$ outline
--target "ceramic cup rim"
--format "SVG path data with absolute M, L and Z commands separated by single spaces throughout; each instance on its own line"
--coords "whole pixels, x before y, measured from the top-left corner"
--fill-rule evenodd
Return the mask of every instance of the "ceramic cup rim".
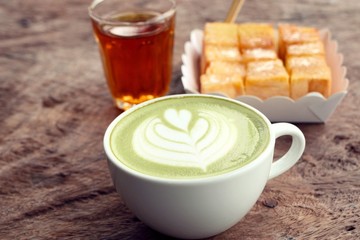
M 267 156 L 271 154 L 275 145 L 275 137 L 271 127 L 271 123 L 267 117 L 255 108 L 249 105 L 236 100 L 216 95 L 200 94 L 179 94 L 175 95 L 169 95 L 149 100 L 134 106 L 117 116 L 108 126 L 105 132 L 103 140 L 103 145 L 107 158 L 117 169 L 125 172 L 137 178 L 140 178 L 148 181 L 169 184 L 199 184 L 228 179 L 235 175 L 242 174 L 249 171 L 253 171 L 259 165 L 265 161 Z M 250 162 L 243 166 L 227 172 L 215 175 L 202 177 L 174 178 L 154 176 L 139 172 L 129 167 L 116 158 L 111 149 L 110 144 L 110 137 L 113 130 L 117 123 L 125 117 L 138 109 L 158 101 L 177 98 L 184 98 L 188 97 L 211 98 L 224 100 L 235 103 L 250 109 L 263 119 L 267 126 L 269 133 L 269 140 L 264 150 L 260 154 L 260 155 Z

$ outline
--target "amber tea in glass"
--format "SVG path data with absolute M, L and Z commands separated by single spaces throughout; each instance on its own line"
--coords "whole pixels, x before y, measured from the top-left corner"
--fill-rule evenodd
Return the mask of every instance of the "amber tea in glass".
M 157 97 L 165 95 L 169 89 L 172 73 L 172 62 L 174 35 L 175 17 L 175 2 L 170 0 L 138 0 L 134 1 L 122 0 L 107 0 L 97 1 L 95 0 L 89 9 L 95 36 L 99 46 L 106 79 L 111 93 L 117 107 L 121 109 L 126 109 L 135 104 Z

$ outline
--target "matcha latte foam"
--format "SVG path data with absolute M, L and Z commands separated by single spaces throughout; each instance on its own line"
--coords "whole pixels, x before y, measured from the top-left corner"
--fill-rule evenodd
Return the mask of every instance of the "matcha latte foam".
M 146 104 L 142 107 L 129 112 L 125 112 L 125 116 L 118 122 L 111 133 L 110 144 L 112 150 L 117 159 L 133 170 L 149 175 L 167 178 L 196 178 L 217 175 L 242 167 L 258 157 L 268 145 L 270 133 L 266 122 L 255 112 L 241 105 L 225 99 L 213 97 L 190 96 L 183 95 L 176 98 L 165 98 Z

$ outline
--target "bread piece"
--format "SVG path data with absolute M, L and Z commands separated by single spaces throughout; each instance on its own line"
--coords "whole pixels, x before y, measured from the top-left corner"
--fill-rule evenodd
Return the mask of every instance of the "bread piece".
M 251 49 L 256 48 L 275 49 L 275 33 L 273 28 L 271 24 L 251 23 L 247 23 L 243 24 L 239 24 L 238 30 L 239 38 L 240 49 Z
M 212 23 L 208 23 L 205 25 L 204 36 L 204 44 L 207 45 L 212 44 L 210 45 L 229 46 L 238 46 L 237 25 L 238 24 L 232 23 L 214 22 Z
M 238 62 L 224 61 L 212 61 L 206 70 L 206 74 L 211 74 L 230 75 L 240 75 L 241 77 L 245 77 L 246 70 L 244 65 Z
M 278 60 L 261 61 L 249 62 L 247 68 L 247 73 L 245 81 L 245 90 L 247 95 L 253 95 L 258 97 L 262 99 L 266 99 L 273 96 L 289 96 L 289 76 L 283 65 L 282 60 L 276 59 Z
M 326 62 L 324 45 L 316 28 L 284 24 L 279 25 L 279 54 L 276 53 L 277 45 L 273 27 L 269 24 L 248 23 L 244 24 L 222 23 L 209 23 L 205 25 L 201 62 L 200 89 L 202 93 L 222 93 L 232 98 L 245 94 L 257 96 L 263 100 L 273 96 L 290 96 L 295 99 L 303 96 L 310 92 L 315 91 L 320 93 L 327 97 L 331 94 L 331 72 Z M 278 56 L 284 60 L 286 69 Z
M 238 48 L 239 47 L 233 46 L 225 46 L 209 45 L 205 45 L 203 51 L 201 59 L 201 73 L 205 73 L 206 69 L 212 61 L 226 61 L 235 62 L 239 63 L 242 62 L 242 57 Z
M 243 78 L 238 74 L 229 75 L 219 74 L 203 74 L 200 78 L 201 93 L 219 93 L 226 94 L 228 97 L 233 98 L 237 97 L 237 96 L 245 94 L 244 89 L 244 85 Z
M 257 48 L 253 49 L 244 49 L 242 52 L 243 63 L 247 63 L 251 61 L 270 60 L 274 60 L 278 58 L 276 51 L 273 49 L 266 49 L 260 48 Z
M 317 29 L 312 27 L 306 27 L 289 24 L 279 24 L 278 31 L 279 29 L 279 54 L 281 58 L 285 58 L 286 54 L 286 50 L 287 46 L 297 44 L 301 44 L 313 42 L 317 42 L 321 41 L 320 35 Z
M 318 92 L 322 94 L 326 98 L 330 96 L 331 92 L 331 72 L 330 68 L 326 65 L 308 65 L 306 66 L 295 66 L 292 68 L 290 80 L 290 88 L 291 98 L 297 99 L 305 95 L 310 92 Z
M 319 66 L 327 66 L 326 60 L 324 56 L 318 55 L 314 55 L 312 56 L 308 56 L 292 57 L 288 57 L 286 60 L 286 68 L 289 73 L 291 73 L 292 69 L 295 68 L 307 67 L 312 66 L 310 67 Z
M 286 51 L 286 59 L 290 57 L 299 56 L 303 56 L 320 55 L 324 56 L 325 55 L 325 51 L 323 42 L 318 41 L 316 42 L 315 42 L 299 44 L 288 45 Z

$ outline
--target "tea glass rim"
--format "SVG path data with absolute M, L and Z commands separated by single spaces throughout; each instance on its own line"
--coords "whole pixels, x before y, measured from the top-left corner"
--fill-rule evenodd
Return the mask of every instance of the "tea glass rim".
M 97 22 L 110 25 L 125 26 L 145 26 L 151 24 L 156 23 L 169 18 L 175 14 L 176 4 L 176 0 L 164 0 L 162 1 L 167 2 L 171 3 L 171 4 L 170 8 L 166 11 L 157 16 L 146 21 L 140 22 L 120 22 L 116 20 L 110 20 L 100 15 L 95 13 L 95 8 L 101 4 L 102 3 L 109 0 L 93 0 L 89 7 L 88 8 L 88 13 L 91 18 Z
M 264 158 L 270 154 L 273 150 L 271 146 L 275 146 L 275 140 L 274 133 L 271 127 L 271 123 L 265 115 L 250 105 L 240 102 L 236 100 L 220 96 L 207 94 L 179 94 L 175 95 L 169 95 L 149 100 L 134 106 L 117 116 L 108 126 L 105 132 L 103 140 L 103 144 L 106 155 L 109 161 L 115 165 L 119 169 L 137 178 L 147 181 L 163 184 L 184 185 L 205 184 L 212 182 L 222 181 L 231 178 L 236 175 L 245 173 L 252 170 L 262 163 Z M 264 149 L 255 159 L 245 165 L 230 171 L 210 176 L 182 178 L 175 178 L 156 176 L 137 171 L 129 167 L 116 157 L 111 148 L 110 139 L 113 130 L 118 123 L 120 121 L 125 117 L 140 108 L 158 101 L 176 98 L 182 98 L 185 97 L 214 98 L 224 100 L 238 104 L 252 111 L 265 122 L 269 132 L 269 140 Z

